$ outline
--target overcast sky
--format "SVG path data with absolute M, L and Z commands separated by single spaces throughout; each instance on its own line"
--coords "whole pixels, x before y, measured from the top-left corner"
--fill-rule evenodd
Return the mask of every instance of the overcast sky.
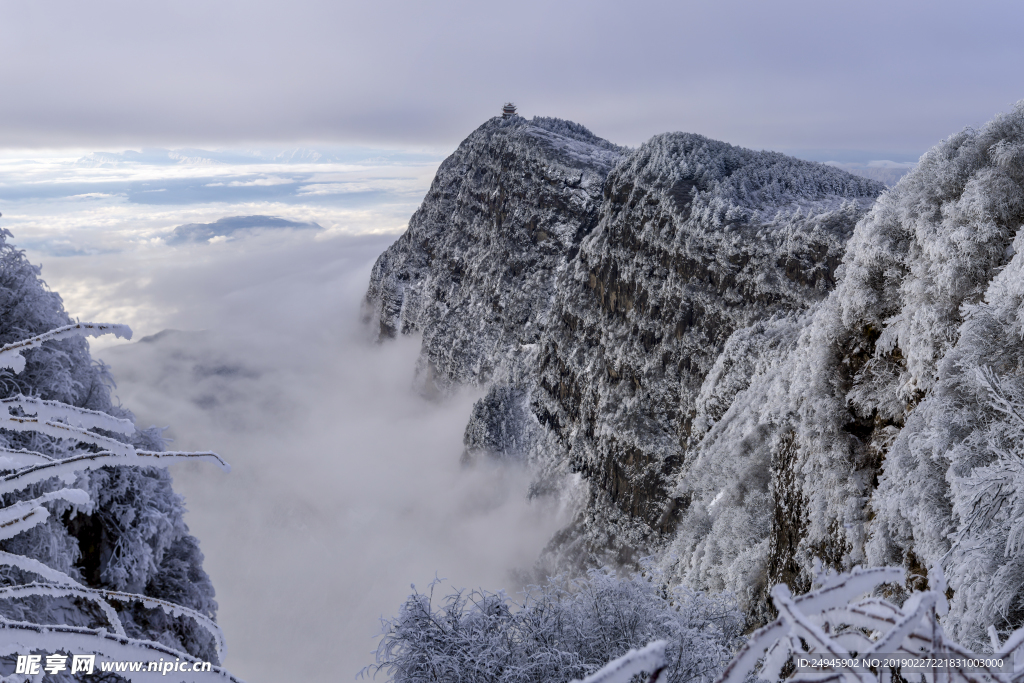
M 0 219 L 76 318 L 131 324 L 139 338 L 171 327 L 182 332 L 117 347 L 94 339 L 95 354 L 113 365 L 118 397 L 147 425 L 170 425 L 176 448 L 215 448 L 234 465 L 230 476 L 176 468 L 176 490 L 185 494 L 217 592 L 230 649 L 227 665 L 250 680 L 344 681 L 370 661 L 377 616 L 395 614 L 412 581 L 423 588 L 436 572 L 460 586 L 515 589 L 507 570 L 529 566 L 561 519 L 555 512 L 524 501 L 522 472 L 459 469 L 462 435 L 473 395 L 430 404 L 410 392 L 417 341 L 375 347 L 367 342 L 357 314 L 372 262 L 405 227 L 443 157 L 510 99 L 524 114 L 568 118 L 619 144 L 636 145 L 661 131 L 692 131 L 743 146 L 778 150 L 821 161 L 914 160 L 930 146 L 967 125 L 979 126 L 1024 96 L 1023 4 L 1007 2 L 603 2 L 281 2 L 222 0 L 0 2 Z
M 399 0 L 355 3 L 335 0 L 211 0 L 163 2 L 51 0 L 0 5 L 0 147 L 117 147 L 144 145 L 233 145 L 266 142 L 308 142 L 451 148 L 510 98 L 525 115 L 543 114 L 576 120 L 616 143 L 634 145 L 659 132 L 684 129 L 757 149 L 861 151 L 874 158 L 917 154 L 965 125 L 979 125 L 1024 96 L 1020 67 L 1024 60 L 1024 4 L 1008 0 L 981 2 L 823 2 L 816 0 L 685 2 L 677 0 L 642 2 L 508 0 L 504 2 Z

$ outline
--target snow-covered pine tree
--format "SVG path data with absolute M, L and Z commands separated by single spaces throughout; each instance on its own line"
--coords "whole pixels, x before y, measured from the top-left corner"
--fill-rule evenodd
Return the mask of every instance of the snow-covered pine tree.
M 214 622 L 216 605 L 197 542 L 184 524 L 182 498 L 174 493 L 165 465 L 183 458 L 199 458 L 227 466 L 214 454 L 165 453 L 159 429 L 137 430 L 128 411 L 112 404 L 109 390 L 112 383 L 107 367 L 91 359 L 83 336 L 112 333 L 130 338 L 127 326 L 74 323 L 64 311 L 60 297 L 46 288 L 38 269 L 6 241 L 11 233 L 0 229 L 0 485 L 0 658 L 34 650 L 95 652 L 113 659 L 138 660 L 166 657 L 221 662 L 224 640 Z M 224 670 L 215 669 L 213 676 L 231 678 Z

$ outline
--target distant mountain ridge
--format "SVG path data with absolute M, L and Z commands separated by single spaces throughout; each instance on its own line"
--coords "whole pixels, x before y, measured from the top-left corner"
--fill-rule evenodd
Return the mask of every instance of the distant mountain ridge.
M 1024 404 L 1024 305 L 1018 229 L 1024 218 L 1024 107 L 978 131 L 964 131 L 932 149 L 894 189 L 831 167 L 679 133 L 657 136 L 633 151 L 576 132 L 579 124 L 517 117 L 487 121 L 445 162 L 407 233 L 376 262 L 365 306 L 381 335 L 423 333 L 420 380 L 436 390 L 457 382 L 486 387 L 466 429 L 466 458 L 483 453 L 528 461 L 538 471 L 535 493 L 562 495 L 575 509 L 575 520 L 552 541 L 550 558 L 584 567 L 654 554 L 669 576 L 700 589 L 733 591 L 756 623 L 770 615 L 766 589 L 779 581 L 806 591 L 814 557 L 843 570 L 859 563 L 902 563 L 922 578 L 935 563 L 943 564 L 953 595 L 949 628 L 961 641 L 979 648 L 986 622 L 1008 629 L 1024 621 L 1023 563 L 999 550 L 1024 533 L 992 488 L 997 472 L 1015 472 L 1012 405 Z M 970 515 L 971 504 L 996 506 L 990 515 Z

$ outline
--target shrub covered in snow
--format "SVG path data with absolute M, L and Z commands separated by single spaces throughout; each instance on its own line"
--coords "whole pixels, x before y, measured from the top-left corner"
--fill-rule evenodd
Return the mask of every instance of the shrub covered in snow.
M 742 642 L 743 618 L 727 595 L 710 596 L 680 587 L 668 588 L 659 574 L 649 571 L 620 578 L 607 569 L 591 571 L 585 578 L 571 579 L 562 574 L 526 591 L 521 605 L 500 593 L 455 591 L 435 605 L 432 584 L 430 594 L 412 593 L 396 618 L 383 620 L 383 635 L 376 653 L 376 663 L 363 673 L 385 672 L 394 683 L 444 682 L 555 683 L 581 679 L 598 670 L 610 660 L 659 639 L 666 641 L 667 668 L 662 682 L 711 682 Z

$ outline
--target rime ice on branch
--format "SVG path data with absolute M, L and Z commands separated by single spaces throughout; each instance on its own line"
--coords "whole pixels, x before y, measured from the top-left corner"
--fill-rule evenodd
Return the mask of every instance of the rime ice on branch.
M 48 521 L 50 512 L 45 506 L 61 500 L 72 516 L 92 510 L 96 504 L 87 490 L 69 487 L 86 471 L 113 465 L 154 466 L 163 467 L 180 460 L 204 460 L 228 470 L 228 466 L 216 453 L 197 453 L 142 451 L 129 443 L 92 431 L 98 429 L 128 437 L 136 432 L 133 422 L 104 413 L 22 394 L 0 400 L 0 428 L 18 433 L 35 433 L 65 442 L 66 457 L 59 458 L 28 450 L 0 449 L 0 469 L 9 472 L 0 477 L 0 494 L 8 504 L 0 508 L 0 541 L 14 538 Z M 23 555 L 0 551 L 0 566 L 11 567 L 36 577 L 35 581 L 0 587 L 0 600 L 7 601 L 32 597 L 81 599 L 97 607 L 105 622 L 94 629 L 68 623 L 42 624 L 0 617 L 0 655 L 21 654 L 35 650 L 91 653 L 119 660 L 155 660 L 163 656 L 196 663 L 202 659 L 152 640 L 129 637 L 114 604 L 137 603 L 150 610 L 160 609 L 169 616 L 187 618 L 211 637 L 217 657 L 222 660 L 226 641 L 212 618 L 195 609 L 147 595 L 86 587 L 66 573 Z M 123 325 L 76 323 L 0 347 L 0 365 L 19 373 L 27 366 L 21 352 L 40 346 L 43 342 L 75 335 L 96 335 L 110 333 L 130 339 L 131 329 Z M 207 672 L 175 672 L 177 681 L 237 680 L 218 666 Z M 65 487 L 38 494 L 38 485 L 57 478 Z M 147 674 L 123 673 L 130 680 L 142 680 Z M 9 501 L 25 494 L 34 495 L 30 499 Z
M 744 683 L 756 671 L 759 679 L 772 682 L 783 680 L 783 669 L 796 658 L 821 657 L 837 665 L 815 669 L 799 669 L 790 680 L 808 683 L 831 681 L 838 683 L 892 683 L 895 679 L 890 668 L 879 667 L 877 673 L 861 667 L 845 666 L 854 656 L 860 660 L 895 655 L 924 660 L 972 660 L 977 663 L 1001 660 L 1012 663 L 1024 643 L 1024 629 L 1016 631 L 1002 644 L 994 629 L 990 629 L 992 653 L 979 657 L 945 635 L 940 619 L 948 613 L 945 580 L 941 569 L 935 566 L 928 572 L 933 589 L 913 592 L 900 607 L 880 597 L 864 597 L 883 584 L 903 584 L 906 575 L 902 568 L 883 567 L 838 574 L 819 573 L 817 590 L 794 598 L 785 583 L 775 586 L 771 592 L 779 617 L 753 634 L 715 683 Z M 1021 681 L 1024 671 L 1011 665 L 1009 672 L 985 665 L 973 666 L 935 667 L 920 673 L 922 683 L 1008 683 Z

